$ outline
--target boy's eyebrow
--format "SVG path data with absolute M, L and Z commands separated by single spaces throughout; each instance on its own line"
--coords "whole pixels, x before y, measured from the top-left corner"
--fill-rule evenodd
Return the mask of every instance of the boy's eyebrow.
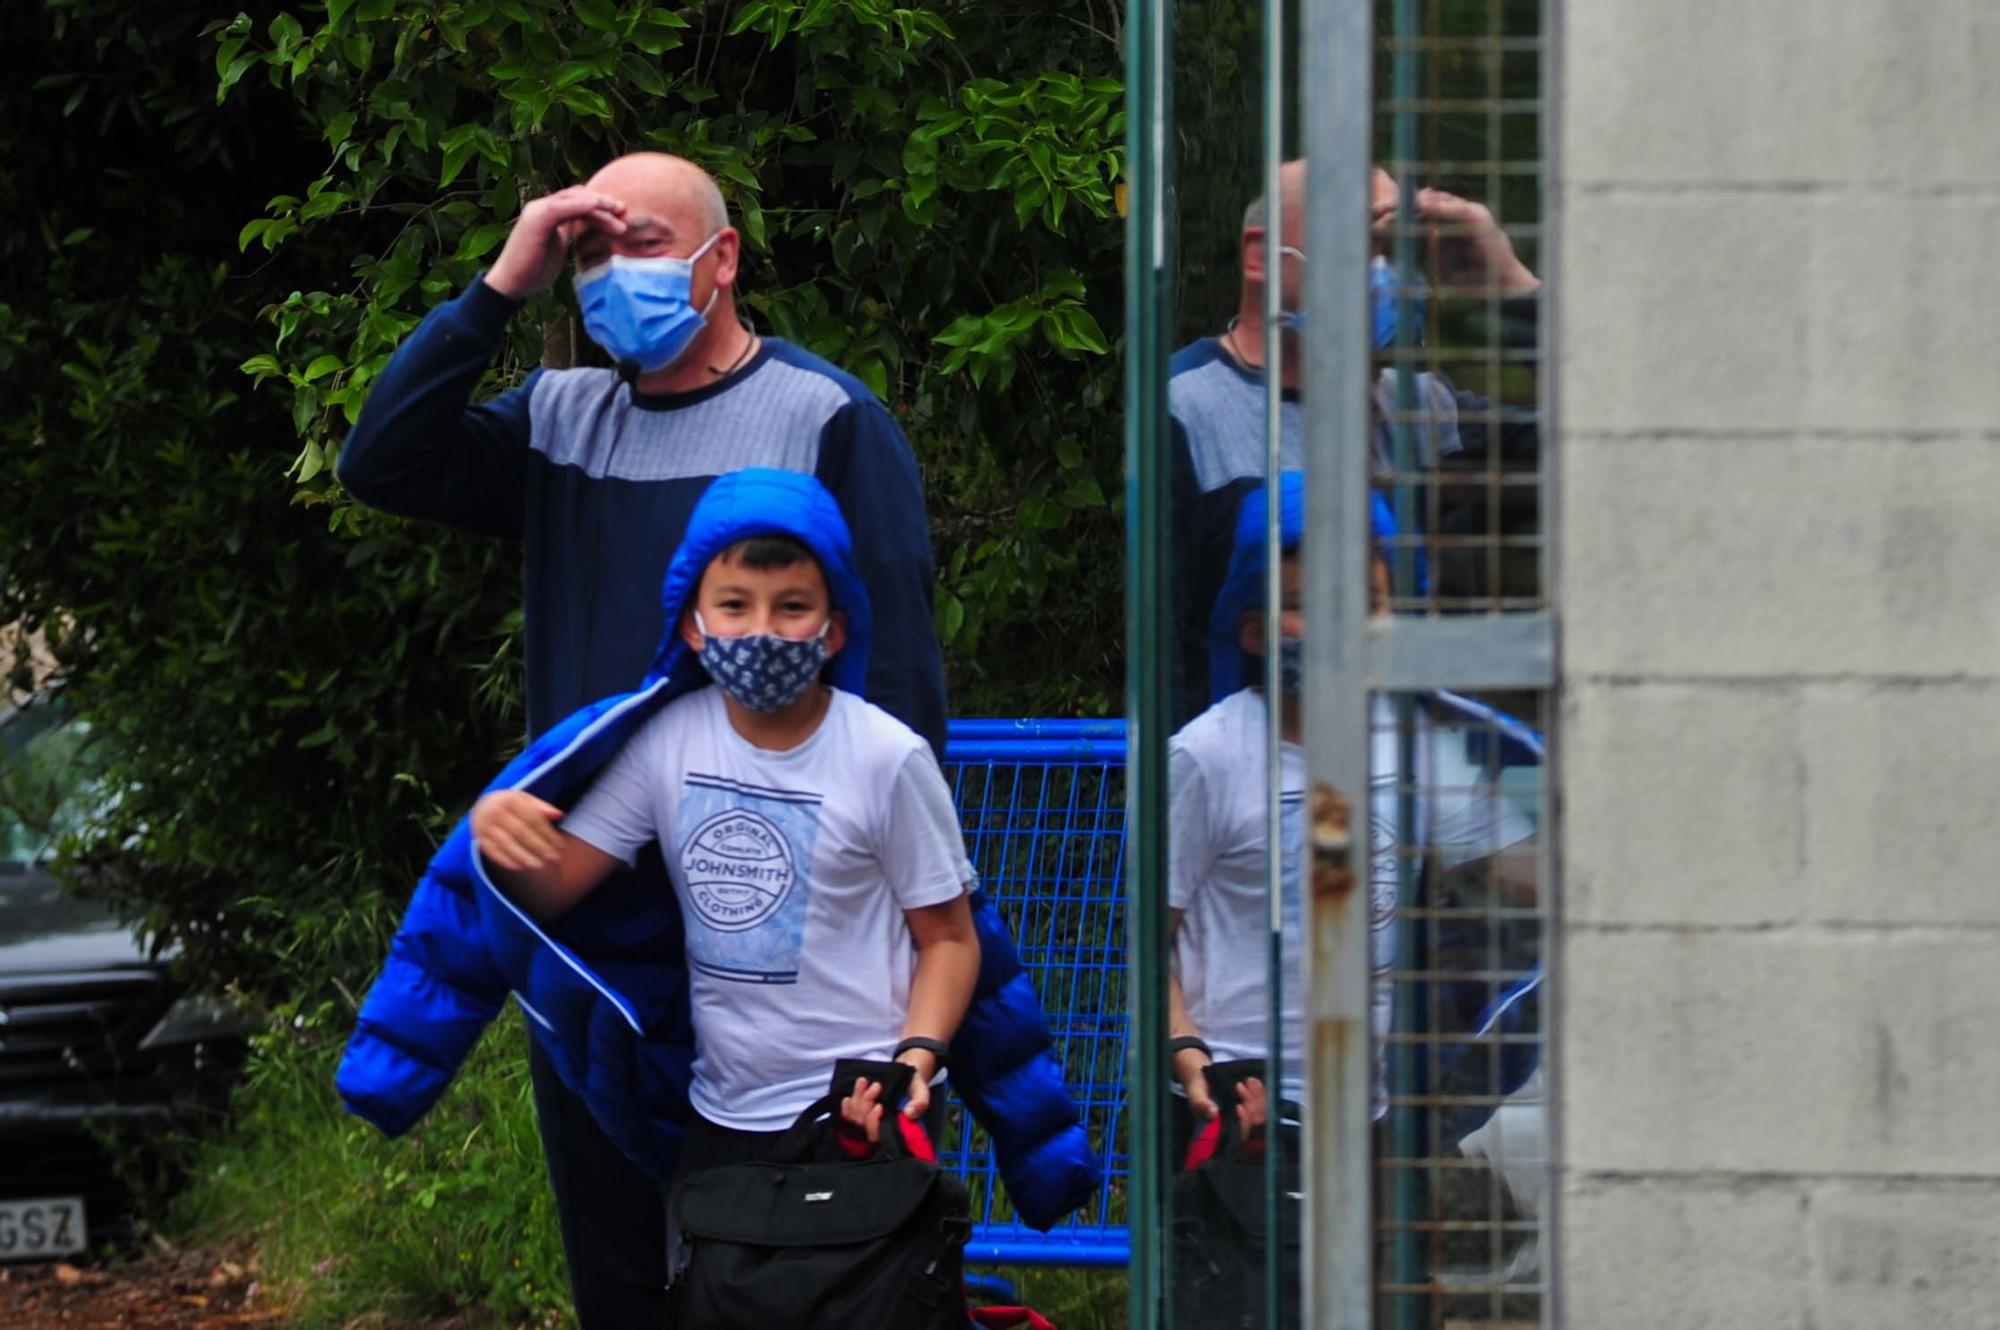
M 824 594 L 824 588 L 818 580 L 803 577 L 795 583 L 781 584 L 771 591 L 772 595 L 789 595 L 801 593 Z M 752 589 L 748 583 L 719 580 L 701 589 L 706 594 L 717 595 L 730 592 L 745 593 Z

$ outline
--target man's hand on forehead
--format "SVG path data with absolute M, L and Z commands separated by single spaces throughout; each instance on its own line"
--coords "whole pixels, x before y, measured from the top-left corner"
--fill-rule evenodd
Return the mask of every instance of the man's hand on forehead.
M 627 205 L 618 198 L 588 186 L 574 186 L 529 202 L 523 209 L 500 254 L 484 279 L 488 287 L 517 300 L 553 284 L 573 241 L 588 230 L 615 236 L 625 232 Z
M 587 210 L 574 214 L 563 223 L 565 238 L 572 243 L 594 234 L 617 236 L 624 234 L 630 224 L 628 206 L 622 199 L 582 186 L 575 188 L 584 195 L 576 202 L 588 205 Z M 550 201 L 560 196 L 551 194 Z

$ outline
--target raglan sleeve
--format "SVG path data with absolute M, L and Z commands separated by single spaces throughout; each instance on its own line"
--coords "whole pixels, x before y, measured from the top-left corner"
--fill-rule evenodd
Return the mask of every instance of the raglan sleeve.
M 888 803 L 882 819 L 878 855 L 899 908 L 908 911 L 948 902 L 965 893 L 973 875 L 951 793 L 935 758 L 927 748 L 912 745 L 888 785 Z
M 462 295 L 434 309 L 398 349 L 372 385 L 366 402 L 337 459 L 335 472 L 342 485 L 362 503 L 399 516 L 434 522 L 476 534 L 519 539 L 524 525 L 530 446 L 529 404 L 535 378 L 480 404 L 470 401 L 479 381 L 499 351 L 518 303 L 476 280 Z
M 1169 747 L 1168 780 L 1169 810 L 1168 827 L 1168 859 L 1169 909 L 1184 911 L 1191 909 L 1211 877 L 1217 852 L 1214 809 L 1205 774 L 1191 747 L 1177 738 Z
M 866 683 L 867 699 L 903 722 L 925 739 L 935 756 L 942 756 L 947 725 L 942 658 L 934 623 L 935 571 L 922 481 L 911 446 L 884 406 L 870 398 L 852 401 L 834 415 L 822 431 L 817 476 L 837 500 L 853 534 L 856 563 L 870 602 L 874 622 Z
M 658 785 L 661 778 L 662 717 L 657 714 L 632 735 L 599 773 L 558 826 L 563 831 L 632 867 L 641 849 L 661 836 L 658 814 Z

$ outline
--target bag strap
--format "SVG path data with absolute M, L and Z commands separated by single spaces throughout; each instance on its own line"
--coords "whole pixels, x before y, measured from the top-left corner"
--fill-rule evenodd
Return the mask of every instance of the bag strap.
M 810 1163 L 814 1146 L 832 1118 L 837 1117 L 847 1093 L 831 1092 L 807 1107 L 772 1147 L 766 1156 L 768 1163 Z M 876 1148 L 878 1153 L 891 1157 L 907 1156 L 908 1150 L 901 1133 L 887 1117 L 897 1111 L 892 1107 L 887 1110 L 883 1130 Z

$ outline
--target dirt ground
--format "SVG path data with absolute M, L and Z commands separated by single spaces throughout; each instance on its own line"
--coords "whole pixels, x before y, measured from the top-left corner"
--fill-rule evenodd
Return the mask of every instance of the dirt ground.
M 265 1300 L 253 1253 L 189 1252 L 158 1246 L 147 1254 L 111 1267 L 89 1267 L 62 1263 L 0 1266 L 0 1325 L 12 1330 L 221 1330 L 282 1324 L 283 1310 Z
M 95 1266 L 64 1263 L 0 1265 L 0 1330 L 236 1330 L 240 1327 L 284 1328 L 287 1310 L 261 1282 L 257 1255 L 249 1243 L 233 1250 L 181 1250 L 156 1239 L 152 1249 L 110 1265 Z M 462 1315 L 435 1321 L 394 1323 L 372 1316 L 353 1323 L 349 1330 L 478 1330 L 474 1321 Z

